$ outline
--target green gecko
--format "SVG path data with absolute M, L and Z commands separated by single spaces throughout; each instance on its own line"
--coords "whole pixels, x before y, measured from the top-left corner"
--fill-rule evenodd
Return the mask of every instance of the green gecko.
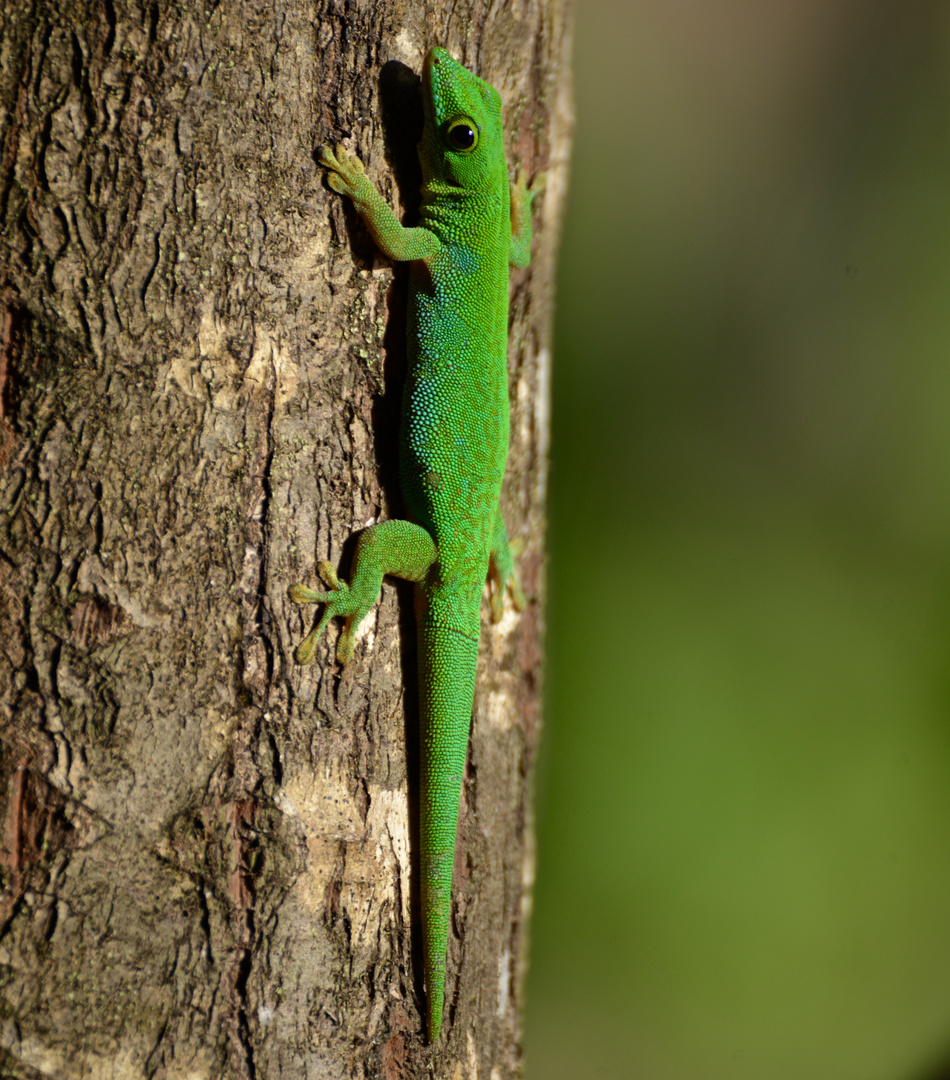
M 336 655 L 342 665 L 352 659 L 356 628 L 379 597 L 383 576 L 389 574 L 415 582 L 422 745 L 420 820 L 423 945 L 428 1040 L 436 1042 L 441 1032 L 452 879 L 460 798 L 473 706 L 480 627 L 480 603 L 486 579 L 491 583 L 491 620 L 502 618 L 506 586 L 518 611 L 525 607 L 499 505 L 509 439 L 507 364 L 509 266 L 524 267 L 530 260 L 532 191 L 522 181 L 508 183 L 499 93 L 437 47 L 426 55 L 423 72 L 424 127 L 418 150 L 423 177 L 419 226 L 406 229 L 364 173 L 363 164 L 341 146 L 320 152 L 332 189 L 351 198 L 382 252 L 390 259 L 411 262 L 407 343 L 408 375 L 404 390 L 400 443 L 400 481 L 408 520 L 386 520 L 361 532 L 347 585 L 328 562 L 317 564 L 327 593 L 296 585 L 289 590 L 293 602 L 326 604 L 321 620 L 295 651 L 298 662 L 308 663 L 329 620 L 338 615 L 346 619 Z

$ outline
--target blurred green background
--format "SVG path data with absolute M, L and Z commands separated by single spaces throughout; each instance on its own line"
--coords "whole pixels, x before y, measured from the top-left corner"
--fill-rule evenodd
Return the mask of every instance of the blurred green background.
M 950 3 L 864 0 L 634 0 L 580 0 L 575 9 L 576 140 L 560 270 L 554 387 L 546 726 L 539 782 L 539 861 L 526 1018 L 527 1080 L 932 1080 L 950 1069 L 950 42 Z

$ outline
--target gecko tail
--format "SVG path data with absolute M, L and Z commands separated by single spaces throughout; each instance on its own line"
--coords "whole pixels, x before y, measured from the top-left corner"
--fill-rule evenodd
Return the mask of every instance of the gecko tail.
M 421 889 L 427 1030 L 429 1043 L 438 1040 L 442 1026 L 448 936 L 452 902 L 452 883 L 460 798 L 470 730 L 478 649 L 478 639 L 439 626 L 422 628 L 419 637 L 419 662 L 421 718 L 421 790 L 420 813 Z

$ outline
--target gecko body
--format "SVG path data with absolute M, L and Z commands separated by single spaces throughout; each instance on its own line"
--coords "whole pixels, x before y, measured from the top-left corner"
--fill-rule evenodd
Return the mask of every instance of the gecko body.
M 424 128 L 418 150 L 423 176 L 419 226 L 405 228 L 365 174 L 361 162 L 341 147 L 320 153 L 332 189 L 350 198 L 385 256 L 410 263 L 407 346 L 408 362 L 400 438 L 400 481 L 408 520 L 386 520 L 361 532 L 347 584 L 326 561 L 317 565 L 326 593 L 295 584 L 289 592 L 294 603 L 324 603 L 322 618 L 295 652 L 299 663 L 308 662 L 329 619 L 345 617 L 336 655 L 342 664 L 352 658 L 356 627 L 378 598 L 383 575 L 390 574 L 415 582 L 421 722 L 420 819 L 421 889 L 427 1034 L 430 1042 L 439 1038 L 442 1023 L 446 957 L 459 804 L 473 706 L 480 625 L 480 603 L 486 580 L 490 581 L 492 620 L 502 617 L 506 587 L 519 610 L 524 606 L 499 505 L 509 438 L 507 363 L 509 266 L 526 266 L 530 255 L 532 194 L 523 183 L 508 184 L 499 93 L 437 47 L 427 54 L 423 71 Z

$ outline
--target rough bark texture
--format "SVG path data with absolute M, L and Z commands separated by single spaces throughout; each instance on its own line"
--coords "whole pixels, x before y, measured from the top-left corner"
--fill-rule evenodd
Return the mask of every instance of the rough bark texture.
M 498 87 L 506 104 L 509 157 L 529 173 L 549 169 L 531 268 L 512 277 L 512 449 L 504 498 L 509 531 L 526 541 L 521 574 L 537 598 L 541 592 L 551 277 L 570 121 L 565 10 L 554 0 L 505 5 L 226 0 L 204 4 L 8 0 L 3 15 L 0 73 L 0 635 L 0 790 L 4 825 L 0 935 L 0 1075 L 23 1077 L 509 1077 L 519 1072 L 518 1007 L 531 879 L 530 778 L 537 740 L 540 604 L 485 631 L 460 829 L 445 1038 L 434 1049 L 424 1046 L 414 827 L 417 733 L 412 605 L 402 587 L 389 582 L 344 673 L 331 660 L 337 627 L 305 670 L 291 656 L 312 615 L 288 603 L 287 585 L 314 579 L 315 560 L 328 557 L 346 573 L 354 529 L 400 510 L 395 460 L 403 349 L 404 273 L 381 260 L 348 206 L 326 188 L 314 156 L 319 143 L 348 138 L 383 191 L 412 212 L 421 55 L 437 42 Z

